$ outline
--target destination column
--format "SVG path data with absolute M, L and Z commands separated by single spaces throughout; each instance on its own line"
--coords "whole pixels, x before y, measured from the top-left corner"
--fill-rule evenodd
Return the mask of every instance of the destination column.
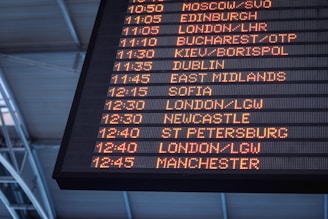
M 260 98 L 252 99 L 238 97 L 234 98 L 214 99 L 219 95 L 218 91 L 225 90 L 224 83 L 233 83 L 237 84 L 246 83 L 269 83 L 276 82 L 283 83 L 286 79 L 286 72 L 262 71 L 257 73 L 249 72 L 235 72 L 225 70 L 227 63 L 230 67 L 239 60 L 229 60 L 236 57 L 289 56 L 284 46 L 273 44 L 282 43 L 286 40 L 290 42 L 296 39 L 296 34 L 262 34 L 268 31 L 268 24 L 264 22 L 257 22 L 260 14 L 254 9 L 270 9 L 272 5 L 271 1 L 267 0 L 258 5 L 247 2 L 202 2 L 182 3 L 182 7 L 175 50 L 173 56 L 171 77 L 166 110 L 162 123 L 169 126 L 162 129 L 162 137 L 164 141 L 160 142 L 159 153 L 164 155 L 157 158 L 156 168 L 214 169 L 259 170 L 261 161 L 259 156 L 263 142 L 257 140 L 280 138 L 284 140 L 288 135 L 288 129 L 284 127 L 252 127 L 252 115 L 251 111 L 263 109 L 264 100 Z M 213 109 L 206 109 L 206 104 L 211 102 L 221 102 L 221 107 L 219 111 L 213 113 Z M 254 105 L 250 107 L 241 107 L 240 103 L 250 103 Z M 270 42 L 273 46 L 261 46 Z M 262 66 L 249 65 L 258 69 Z M 253 44 L 258 44 L 258 46 L 248 46 Z M 232 111 L 227 109 L 233 107 Z

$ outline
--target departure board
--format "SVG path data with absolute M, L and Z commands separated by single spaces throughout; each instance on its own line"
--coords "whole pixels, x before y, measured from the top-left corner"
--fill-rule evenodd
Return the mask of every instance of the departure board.
M 222 0 L 218 1 L 184 0 L 113 0 L 101 2 L 96 22 L 67 125 L 53 176 L 63 189 L 147 190 L 178 191 L 317 192 L 328 192 L 327 187 L 319 186 L 328 183 L 328 0 Z

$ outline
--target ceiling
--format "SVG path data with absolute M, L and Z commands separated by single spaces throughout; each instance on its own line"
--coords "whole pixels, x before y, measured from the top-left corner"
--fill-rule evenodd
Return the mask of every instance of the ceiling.
M 27 129 L 26 137 L 30 146 L 44 182 L 53 217 L 60 219 L 74 219 L 101 218 L 126 219 L 183 218 L 194 219 L 199 218 L 220 219 L 328 219 L 328 205 L 327 194 L 271 194 L 205 193 L 149 192 L 99 191 L 67 191 L 60 190 L 57 184 L 51 177 L 60 143 L 68 116 L 84 57 L 91 33 L 99 4 L 100 0 L 0 0 L 0 72 L 11 95 L 16 104 L 16 111 L 20 112 Z M 11 214 L 4 204 L 0 204 L 0 218 L 11 218 Z M 35 213 L 20 214 L 20 218 L 41 218 Z

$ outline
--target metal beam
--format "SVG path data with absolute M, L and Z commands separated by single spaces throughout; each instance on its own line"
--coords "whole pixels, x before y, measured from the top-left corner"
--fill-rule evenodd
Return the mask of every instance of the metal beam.
M 130 204 L 130 199 L 129 201 L 128 193 L 125 191 L 123 191 L 123 194 L 125 206 L 127 212 L 128 218 L 129 219 L 133 219 L 132 212 Z
M 23 152 L 26 150 L 22 147 L 16 147 L 18 148 L 14 147 L 13 150 L 15 152 Z M 0 148 L 0 153 L 7 152 L 9 152 L 9 149 L 7 148 Z
M 49 204 L 49 208 L 52 208 L 48 210 L 51 211 L 53 213 L 53 217 L 56 218 L 56 215 L 54 205 L 52 201 L 53 200 L 50 191 L 49 193 L 49 189 L 47 185 L 48 184 L 44 184 L 44 188 L 46 192 L 47 190 L 47 195 Z M 35 149 L 32 145 L 31 147 L 32 151 L 35 158 L 36 164 L 39 170 L 41 170 L 42 169 L 40 164 L 38 154 L 37 154 Z M 46 179 L 44 175 L 39 175 L 41 176 L 41 180 L 44 182 L 46 182 Z
M 223 219 L 228 219 L 228 213 L 227 209 L 226 198 L 225 193 L 221 193 L 220 196 L 221 194 L 221 204 L 223 215 Z
M 64 1 L 62 0 L 56 0 L 57 3 L 62 13 L 69 31 L 73 40 L 75 44 L 79 51 L 81 49 L 81 45 L 80 40 L 78 36 L 77 32 L 71 18 L 70 14 L 66 5 Z
M 19 63 L 25 64 L 31 66 L 36 66 L 42 68 L 56 71 L 65 72 L 77 73 L 77 70 L 70 68 L 63 67 L 56 65 L 48 63 L 38 61 L 30 59 L 19 57 L 14 55 L 10 55 L 2 53 L 0 53 L 0 58 L 5 59 Z
M 0 176 L 0 183 L 16 183 L 16 181 L 13 177 L 9 176 Z
M 37 206 L 34 205 L 36 209 L 40 214 L 41 217 L 45 219 L 55 219 L 54 215 L 53 208 L 50 203 L 48 195 L 42 180 L 41 175 L 35 160 L 31 149 L 27 139 L 18 119 L 14 109 L 10 102 L 10 101 L 6 94 L 4 87 L 0 84 L 0 94 L 2 95 L 3 99 L 6 104 L 14 122 L 16 131 L 25 148 L 29 163 L 30 164 L 34 174 L 35 174 L 36 180 L 41 196 L 43 202 L 46 209 L 48 213 L 48 215 L 45 214 L 42 208 L 39 204 L 40 203 L 34 201 Z M 20 183 L 21 187 L 25 184 L 22 180 L 18 174 L 18 176 L 21 181 Z M 7 165 L 2 164 L 7 168 L 11 168 L 14 170 L 10 164 L 10 167 Z M 16 177 L 12 174 L 17 173 L 15 172 L 10 174 L 17 180 L 17 175 Z M 30 198 L 35 198 L 33 194 L 28 195 L 32 197 Z M 7 161 L 2 159 L 2 163 L 3 162 Z M 25 191 L 29 193 L 29 190 Z M 4 81 L 4 78 L 1 79 Z M 13 97 L 10 98 L 13 99 Z M 19 119 L 22 120 L 22 118 Z
M 64 19 L 74 43 L 78 50 L 78 52 L 75 58 L 75 60 L 73 64 L 73 69 L 77 71 L 81 70 L 80 69 L 80 67 L 84 60 L 84 56 L 81 50 L 82 50 L 82 47 L 81 42 L 76 29 L 74 25 L 70 14 L 66 4 L 65 4 L 64 0 L 56 0 L 57 3 L 63 15 Z
M 35 208 L 36 212 L 37 211 L 41 218 L 46 219 L 48 219 L 49 218 L 43 209 L 41 205 L 32 192 L 25 182 L 20 176 L 6 159 L 0 153 L 0 162 L 6 169 L 10 174 L 17 182 L 25 193 L 26 195 L 32 203 Z
M 323 205 L 324 209 L 324 219 L 328 219 L 328 194 L 324 194 L 324 207 Z
M 7 209 L 13 219 L 19 219 L 19 217 L 16 212 L 10 205 L 9 201 L 8 200 L 2 191 L 0 189 L 0 199 L 3 203 Z
M 15 210 L 35 210 L 34 206 L 33 205 L 21 204 L 11 204 L 10 207 Z
M 0 86 L 4 86 L 6 89 L 5 91 L 8 96 L 13 97 L 14 97 L 13 93 L 11 92 L 10 87 L 7 82 L 6 79 L 4 72 L 1 65 L 0 66 Z M 11 98 L 10 102 L 11 106 L 15 109 L 15 115 L 16 115 L 20 118 L 22 118 L 22 115 L 14 98 Z M 26 126 L 25 122 L 22 120 L 20 120 L 20 124 L 26 137 L 27 138 L 29 139 L 30 137 L 28 132 Z M 0 55 L 1 57 L 1 52 Z
M 15 155 L 13 149 L 13 145 L 11 143 L 10 137 L 4 120 L 2 112 L 0 110 L 0 118 L 2 131 L 5 139 L 6 144 L 9 150 L 9 155 L 13 165 L 17 172 L 19 170 L 19 166 Z

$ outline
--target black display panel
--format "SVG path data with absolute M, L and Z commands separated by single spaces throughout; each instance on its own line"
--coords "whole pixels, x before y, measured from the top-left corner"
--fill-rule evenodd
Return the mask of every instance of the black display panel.
M 96 22 L 53 175 L 62 189 L 146 190 L 175 191 L 285 192 L 327 192 L 328 172 L 328 0 L 247 0 L 225 1 L 114 0 L 101 2 Z

